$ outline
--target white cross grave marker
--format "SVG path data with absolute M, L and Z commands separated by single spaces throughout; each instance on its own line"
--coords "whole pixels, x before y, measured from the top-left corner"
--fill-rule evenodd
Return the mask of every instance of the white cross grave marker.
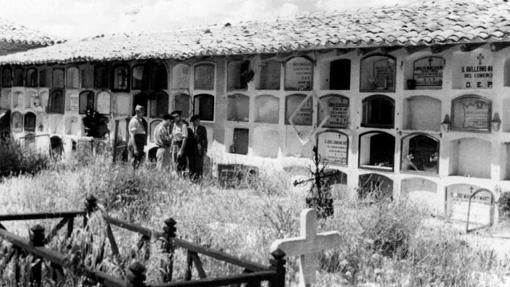
M 316 281 L 316 272 L 318 269 L 318 253 L 325 249 L 330 249 L 336 247 L 340 244 L 340 233 L 337 231 L 330 231 L 317 234 L 317 218 L 316 211 L 310 208 L 302 211 L 300 217 L 300 237 L 276 240 L 271 246 L 271 252 L 279 249 L 285 252 L 286 256 L 299 256 L 300 280 L 299 286 L 303 287 L 307 287 Z

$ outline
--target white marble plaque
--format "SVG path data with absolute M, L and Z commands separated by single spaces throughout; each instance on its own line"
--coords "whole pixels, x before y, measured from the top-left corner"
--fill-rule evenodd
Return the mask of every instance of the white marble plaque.
M 348 139 L 346 135 L 339 132 L 331 131 L 327 131 L 318 134 L 317 139 L 317 143 L 319 154 L 321 155 L 322 159 L 327 160 L 328 163 L 338 165 L 347 165 L 348 145 Z
M 98 113 L 103 114 L 110 114 L 111 108 L 111 101 L 110 94 L 107 92 L 103 91 L 103 92 L 98 93 L 97 97 L 97 101 L 96 108 Z
M 286 62 L 285 67 L 285 90 L 312 90 L 313 74 L 313 63 L 309 59 L 302 57 L 295 57 Z

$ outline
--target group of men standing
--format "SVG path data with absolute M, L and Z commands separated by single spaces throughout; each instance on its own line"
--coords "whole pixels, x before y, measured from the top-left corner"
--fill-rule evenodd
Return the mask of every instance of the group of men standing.
M 174 111 L 170 114 L 163 115 L 162 122 L 157 125 L 154 131 L 153 139 L 157 147 L 156 157 L 157 169 L 162 170 L 167 169 L 171 167 L 176 170 L 178 174 L 182 174 L 188 167 L 190 179 L 196 180 L 202 176 L 203 172 L 204 158 L 207 152 L 208 144 L 206 128 L 200 124 L 200 116 L 194 115 L 190 118 L 191 126 L 182 117 L 182 111 Z M 145 156 L 144 147 L 147 143 L 147 133 L 148 127 L 147 123 L 143 117 L 145 112 L 142 106 L 137 105 L 135 108 L 135 115 L 130 121 L 128 127 L 130 136 L 128 146 L 129 153 L 131 158 L 133 167 L 137 168 L 143 160 Z

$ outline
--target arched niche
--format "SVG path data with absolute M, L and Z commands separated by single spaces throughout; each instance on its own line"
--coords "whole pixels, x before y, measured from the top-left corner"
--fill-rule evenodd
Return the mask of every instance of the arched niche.
M 281 148 L 281 135 L 279 131 L 271 129 L 271 127 L 263 126 L 258 126 L 253 129 L 252 146 L 255 157 L 256 156 L 275 158 L 278 156 L 279 151 Z
M 64 114 L 65 108 L 65 101 L 64 90 L 59 88 L 54 89 L 50 90 L 48 108 L 48 113 L 53 113 Z
M 24 131 L 27 133 L 34 133 L 36 130 L 36 116 L 35 114 L 31 112 L 27 112 L 24 117 Z
M 161 117 L 166 114 L 169 113 L 169 98 L 168 94 L 162 91 L 158 91 L 160 92 L 153 93 L 150 97 L 150 111 L 149 113 L 150 117 Z
M 321 71 L 321 81 L 320 85 L 322 90 L 350 90 L 351 70 L 351 59 L 337 59 L 327 62 L 323 63 L 320 67 Z
M 80 71 L 78 67 L 72 66 L 73 67 L 68 67 L 66 73 L 66 88 L 72 89 L 76 89 L 80 88 Z
M 75 116 L 70 116 L 72 117 L 65 117 L 65 127 L 64 125 L 65 133 L 68 135 L 77 135 L 77 136 L 81 135 L 81 129 L 82 131 L 81 125 L 81 121 L 79 117 Z
M 279 124 L 279 109 L 280 111 L 279 105 L 280 101 L 277 97 L 270 95 L 260 95 L 255 98 L 255 122 L 264 123 Z
M 40 70 L 39 71 L 38 82 L 40 88 L 43 87 L 48 87 L 50 86 L 49 81 L 48 72 L 47 74 L 47 69 L 46 67 L 42 67 L 38 69 Z
M 154 133 L 157 126 L 159 124 L 163 121 L 158 119 L 150 122 L 149 126 L 150 134 L 150 141 L 153 142 L 154 142 Z
M 2 71 L 2 87 L 11 87 L 12 85 L 12 71 L 10 67 L 4 67 Z
M 349 122 L 349 98 L 341 95 L 335 94 L 330 94 L 321 97 L 319 101 L 318 112 L 318 122 L 321 123 L 325 120 L 326 116 L 329 116 L 329 119 L 325 122 L 324 127 L 333 128 L 348 128 Z
M 227 96 L 227 120 L 229 121 L 248 122 L 249 120 L 250 100 L 248 96 L 241 94 L 236 94 Z
M 94 66 L 94 88 L 99 89 L 109 89 L 110 87 L 110 79 L 109 66 L 102 64 L 98 64 Z
M 149 61 L 142 64 L 138 64 L 133 67 L 132 72 L 132 88 L 138 90 L 151 91 L 160 90 L 164 90 L 168 89 L 168 73 L 164 64 L 164 63 L 153 61 Z
M 172 69 L 172 81 L 171 88 L 174 89 L 181 89 L 186 90 L 190 88 L 191 68 L 188 64 L 180 63 L 175 65 Z
M 234 61 L 230 61 L 227 66 L 227 90 L 234 90 L 247 89 L 249 83 L 252 79 L 254 75 L 250 67 L 250 60 L 236 60 Z
M 112 77 L 113 81 L 112 86 L 112 91 L 118 91 L 122 92 L 129 91 L 130 84 L 129 83 L 129 79 L 130 69 L 129 65 L 125 64 L 118 64 L 113 67 L 112 72 Z
M 311 90 L 313 87 L 313 70 L 314 66 L 312 60 L 306 57 L 293 57 L 285 62 L 285 76 L 284 83 L 285 90 L 295 90 L 300 91 Z
M 431 136 L 424 134 L 412 134 L 402 138 L 401 159 L 401 170 L 403 171 L 437 173 L 439 168 L 439 140 Z
M 29 87 L 37 87 L 38 85 L 38 72 L 36 68 L 32 67 L 33 68 L 28 68 L 26 72 L 26 86 Z
M 212 63 L 199 63 L 194 66 L 194 90 L 214 90 L 215 84 L 215 65 Z
M 262 90 L 280 90 L 281 72 L 282 63 L 278 60 L 267 60 L 261 62 L 259 66 L 258 80 L 257 89 Z
M 392 128 L 394 127 L 395 104 L 393 99 L 387 96 L 383 95 L 373 95 L 366 98 L 362 101 L 363 108 L 362 121 L 361 125 L 365 127 Z
M 50 156 L 52 156 L 54 158 L 61 158 L 61 157 L 63 154 L 64 149 L 63 142 L 61 138 L 57 136 L 54 136 L 50 137 Z
M 427 96 L 412 96 L 414 97 L 407 98 L 404 102 L 404 129 L 411 130 L 420 130 L 439 131 L 441 126 L 441 101 L 437 99 Z
M 11 128 L 12 132 L 16 133 L 20 133 L 23 132 L 24 126 L 23 122 L 24 118 L 22 113 L 16 111 L 11 113 Z
M 304 125 L 312 126 L 313 106 L 313 99 L 304 94 L 294 94 L 288 95 L 285 99 L 285 124 Z
M 317 134 L 316 138 L 317 144 L 318 152 L 323 160 L 329 164 L 334 165 L 347 166 L 348 161 L 349 139 L 347 135 L 341 132 L 334 130 L 326 130 Z
M 490 178 L 491 166 L 491 143 L 490 141 L 477 138 L 461 138 L 461 139 L 450 141 L 450 175 L 483 178 Z
M 13 109 L 23 109 L 24 107 L 25 95 L 24 90 L 14 90 L 13 88 L 13 92 L 12 105 Z
M 87 109 L 94 110 L 95 96 L 93 91 L 84 91 L 79 94 L 79 113 L 81 114 L 85 114 L 87 110 Z
M 369 174 L 364 174 L 359 176 L 358 197 L 359 199 L 376 200 L 393 199 L 393 180 L 385 176 L 379 174 L 371 173 Z
M 361 59 L 360 68 L 360 92 L 394 92 L 396 85 L 396 61 L 393 56 L 376 54 L 367 56 Z
M 135 95 L 134 95 L 133 99 L 132 114 L 133 115 L 135 115 L 135 109 L 137 105 L 143 106 L 145 113 L 147 113 L 148 103 L 148 98 L 147 94 L 143 93 L 139 93 Z
M 412 178 L 406 178 L 401 181 L 401 191 L 400 196 L 405 199 L 409 200 L 420 207 L 425 209 L 434 214 L 438 214 L 442 206 L 443 206 L 437 193 L 438 189 L 437 184 L 429 179 L 417 177 Z
M 13 86 L 18 87 L 23 87 L 25 84 L 25 76 L 24 69 L 21 67 L 16 67 L 14 68 L 13 79 Z
M 490 100 L 476 95 L 467 95 L 455 98 L 452 102 L 452 129 L 456 130 L 475 131 L 490 131 L 490 127 L 492 104 Z
M 443 70 L 445 63 L 445 58 L 438 56 L 432 56 L 431 55 L 415 59 L 412 63 L 412 73 L 406 72 L 406 80 L 407 78 L 406 87 L 408 89 L 441 89 L 443 81 Z
M 199 115 L 200 119 L 204 121 L 214 121 L 214 107 L 215 105 L 214 96 L 213 96 L 209 94 L 199 94 L 195 96 L 194 97 L 194 114 L 195 114 Z
M 37 90 L 38 89 L 26 89 L 25 98 L 25 108 L 29 109 L 30 108 L 38 109 L 39 108 L 41 103 L 39 97 Z
M 80 66 L 79 70 L 80 74 L 79 76 L 80 80 L 80 87 L 83 89 L 90 89 L 94 88 L 94 79 L 93 66 L 89 64 L 85 64 Z
M 168 73 L 165 64 L 161 62 L 152 62 L 152 61 L 145 65 L 147 66 L 148 64 L 151 68 L 152 73 L 151 76 L 151 83 L 150 88 L 154 90 L 164 90 L 168 89 Z
M 142 64 L 138 64 L 132 67 L 132 88 L 135 89 L 142 89 L 142 85 L 144 77 L 144 65 Z
M 110 114 L 111 110 L 111 95 L 109 92 L 105 91 L 100 91 L 97 95 L 96 105 L 96 109 L 99 114 Z
M 174 110 L 178 110 L 182 112 L 182 117 L 184 118 L 188 118 L 192 115 L 190 115 L 192 105 L 191 96 L 187 94 L 183 93 L 179 93 L 174 95 Z
M 369 168 L 387 170 L 393 170 L 394 166 L 395 138 L 390 134 L 382 132 L 368 132 L 360 135 L 359 144 L 359 168 Z
M 65 80 L 65 75 L 64 68 L 53 68 L 52 73 L 52 87 L 55 88 L 63 88 L 65 87 L 65 83 L 64 78 Z

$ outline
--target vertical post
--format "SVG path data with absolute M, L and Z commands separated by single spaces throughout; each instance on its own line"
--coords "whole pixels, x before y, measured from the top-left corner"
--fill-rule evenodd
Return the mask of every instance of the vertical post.
M 30 268 L 30 273 L 29 278 L 30 282 L 30 286 L 38 287 L 42 287 L 41 279 L 42 281 L 42 258 L 35 258 L 36 263 Z M 45 228 L 41 225 L 37 224 L 31 228 L 30 237 L 30 241 L 32 246 L 36 247 L 40 247 L 44 246 L 45 234 Z
M 74 227 L 74 216 L 72 217 L 70 217 L 68 221 L 67 227 L 67 231 L 66 238 L 67 238 L 71 237 Z
M 270 259 L 271 269 L 277 272 L 276 273 L 276 274 L 273 278 L 269 283 L 269 287 L 284 287 L 285 285 L 285 266 L 286 260 L 284 259 L 285 255 L 285 254 L 282 250 L 278 249 L 271 253 L 273 259 Z
M 168 253 L 168 261 L 166 264 L 164 260 L 160 261 L 162 281 L 165 282 L 171 282 L 173 274 L 173 265 L 175 246 L 173 240 L 176 236 L 176 222 L 173 218 L 169 218 L 164 221 L 165 225 L 163 228 L 164 234 L 163 232 L 164 240 L 162 244 L 162 248 L 164 253 Z
M 118 134 L 119 120 L 115 120 L 114 128 L 114 132 L 113 149 L 112 155 L 113 157 L 113 163 L 117 162 L 116 161 L 117 155 L 118 150 L 117 152 L 118 147 L 117 149 Z
M 97 208 L 97 199 L 92 195 L 88 195 L 85 202 L 85 211 L 86 213 L 83 220 L 83 225 L 84 227 L 87 226 L 88 221 L 88 217 L 89 219 L 91 213 L 95 211 Z
M 22 252 L 20 248 L 15 247 L 16 249 L 15 253 L 15 257 L 13 258 L 14 262 L 14 274 L 15 286 L 19 286 L 20 282 L 21 274 L 20 260 L 22 259 Z
M 186 281 L 190 281 L 192 278 L 193 259 L 192 257 L 193 257 L 192 251 L 188 250 L 187 251 L 186 268 L 185 272 L 185 276 L 184 280 Z
M 128 285 L 130 287 L 145 287 L 146 273 L 146 269 L 144 265 L 139 262 L 135 262 L 129 266 L 127 276 L 129 282 Z

